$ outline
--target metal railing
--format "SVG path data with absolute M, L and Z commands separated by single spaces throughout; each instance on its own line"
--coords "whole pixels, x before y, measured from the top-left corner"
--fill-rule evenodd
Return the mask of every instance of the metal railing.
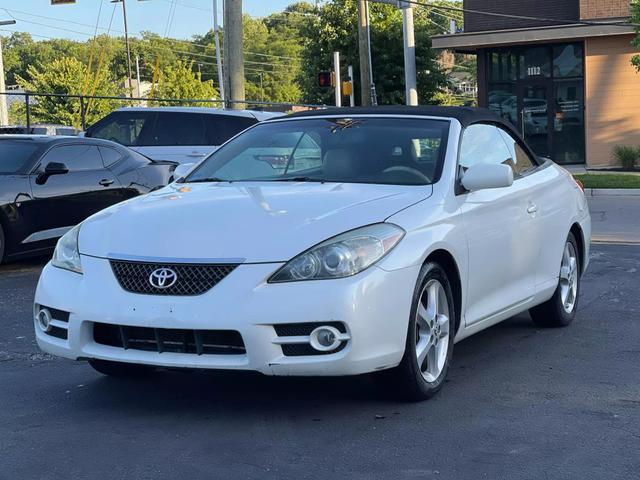
M 0 106 L 0 127 L 24 127 L 29 130 L 36 125 L 56 125 L 72 127 L 83 130 L 115 109 L 124 107 L 191 106 L 222 108 L 235 107 L 241 109 L 287 113 L 294 111 L 325 108 L 324 105 L 254 101 L 226 101 L 211 99 L 183 99 L 109 96 L 74 95 L 69 94 L 9 91 L 0 92 L 0 101 L 5 104 Z

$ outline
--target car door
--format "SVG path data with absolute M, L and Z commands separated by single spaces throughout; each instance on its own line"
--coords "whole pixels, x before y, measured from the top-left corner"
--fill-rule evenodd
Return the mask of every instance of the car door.
M 139 152 L 155 160 L 167 160 L 182 163 L 198 163 L 214 149 L 213 145 L 208 145 L 205 135 L 205 129 L 204 114 L 184 112 L 163 111 L 165 112 L 158 112 L 153 129 L 146 133 L 134 149 Z
M 467 326 L 476 323 L 524 302 L 534 296 L 538 246 L 531 237 L 535 234 L 535 218 L 527 212 L 528 184 L 514 169 L 514 184 L 508 187 L 482 190 L 462 193 L 463 201 L 461 206 L 468 245 L 468 275 L 466 317 Z M 464 131 L 460 147 L 459 168 L 462 176 L 467 168 L 479 163 L 506 164 L 514 168 L 514 160 L 498 128 L 490 124 L 476 124 L 470 126 Z
M 527 239 L 532 247 L 537 245 L 537 258 L 535 266 L 536 274 L 535 284 L 537 290 L 557 284 L 561 256 L 568 232 L 568 223 L 571 216 L 572 201 L 565 177 L 556 168 L 547 168 L 525 150 L 518 140 L 505 130 L 501 129 L 501 133 L 514 159 L 514 165 L 515 173 L 524 187 L 526 194 L 527 213 L 536 220 L 530 224 L 532 228 L 527 232 Z
M 118 202 L 121 197 L 120 186 L 116 177 L 104 166 L 97 146 L 89 144 L 66 144 L 53 147 L 46 153 L 30 176 L 33 199 L 30 203 L 30 213 L 37 223 L 38 237 L 43 239 L 56 238 L 63 234 L 65 230 L 79 223 L 92 214 Z M 48 176 L 44 175 L 46 166 L 52 162 L 64 164 L 68 170 L 67 173 Z

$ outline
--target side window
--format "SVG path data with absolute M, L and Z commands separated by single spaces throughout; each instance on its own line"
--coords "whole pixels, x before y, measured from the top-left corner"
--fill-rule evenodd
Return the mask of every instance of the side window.
M 500 128 L 499 131 L 510 152 L 511 157 L 513 160 L 512 168 L 514 169 L 514 175 L 521 175 L 526 172 L 536 168 L 537 164 L 532 160 L 526 152 L 514 138 L 506 131 Z
M 163 112 L 158 114 L 157 120 L 155 126 L 148 143 L 149 146 L 191 146 L 206 145 L 205 138 L 203 115 L 196 113 Z
M 114 141 L 126 146 L 133 146 L 144 145 L 145 132 L 149 132 L 155 120 L 155 114 L 150 112 L 115 112 L 106 117 L 95 126 L 89 128 L 87 132 L 88 137 L 104 139 Z
M 486 124 L 476 124 L 467 127 L 463 134 L 459 159 L 459 165 L 465 170 L 474 165 L 483 163 L 496 164 L 507 164 L 513 167 L 513 161 L 511 152 L 508 149 L 497 126 Z
M 221 145 L 229 139 L 257 122 L 254 118 L 225 115 L 205 114 L 203 116 L 206 127 L 206 145 L 217 146 Z
M 46 154 L 41 163 L 40 170 L 44 170 L 47 164 L 53 162 L 62 163 L 66 165 L 70 172 L 77 171 L 96 170 L 104 168 L 100 154 L 97 147 L 92 145 L 71 145 L 67 146 L 61 146 L 55 147 Z
M 118 162 L 122 157 L 122 155 L 116 149 L 108 147 L 104 147 L 100 146 L 99 149 L 102 159 L 104 166 L 108 167 Z

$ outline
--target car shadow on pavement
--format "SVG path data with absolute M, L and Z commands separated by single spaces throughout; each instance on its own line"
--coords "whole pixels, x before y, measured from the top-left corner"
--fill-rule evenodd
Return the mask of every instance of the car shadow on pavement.
M 137 414 L 145 412 L 165 413 L 178 412 L 182 415 L 196 415 L 208 412 L 223 412 L 227 416 L 241 415 L 255 410 L 256 404 L 261 404 L 260 413 L 276 415 L 285 411 L 288 416 L 299 414 L 308 417 L 311 410 L 325 415 L 348 404 L 397 404 L 392 392 L 384 391 L 370 374 L 352 377 L 273 377 L 251 372 L 243 372 L 172 370 L 161 370 L 149 376 L 139 379 L 121 379 L 104 377 L 96 372 L 91 380 L 85 384 L 86 402 L 95 408 L 115 409 Z M 490 368 L 501 368 L 495 365 L 483 367 L 483 358 L 497 359 L 507 346 L 525 342 L 537 333 L 527 314 L 513 318 L 463 341 L 456 345 L 448 383 L 469 369 L 468 365 L 481 369 L 488 368 L 487 375 L 491 375 Z M 439 396 L 446 395 L 450 388 L 447 384 Z

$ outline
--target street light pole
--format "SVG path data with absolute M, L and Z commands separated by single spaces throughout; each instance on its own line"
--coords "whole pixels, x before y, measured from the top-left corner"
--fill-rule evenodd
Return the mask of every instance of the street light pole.
M 221 53 L 219 35 L 218 12 L 218 0 L 213 0 L 213 9 L 214 31 L 214 35 L 216 58 L 218 78 L 220 98 L 222 103 L 221 105 L 224 109 L 226 107 L 225 100 L 225 82 L 223 72 L 222 60 Z

